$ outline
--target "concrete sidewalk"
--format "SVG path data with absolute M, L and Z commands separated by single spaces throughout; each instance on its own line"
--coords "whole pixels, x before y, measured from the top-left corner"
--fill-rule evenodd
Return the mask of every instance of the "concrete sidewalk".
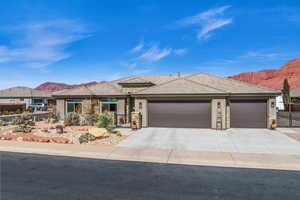
M 64 156 L 101 159 L 116 160 L 138 161 L 142 162 L 165 163 L 191 165 L 218 166 L 228 167 L 251 168 L 278 169 L 289 170 L 300 170 L 300 155 L 289 155 L 267 154 L 243 153 L 215 152 L 201 151 L 190 151 L 166 149 L 144 148 L 132 148 L 112 146 L 81 145 L 68 144 L 70 145 L 60 144 L 37 143 L 10 141 L 0 141 L 0 151 L 42 154 Z

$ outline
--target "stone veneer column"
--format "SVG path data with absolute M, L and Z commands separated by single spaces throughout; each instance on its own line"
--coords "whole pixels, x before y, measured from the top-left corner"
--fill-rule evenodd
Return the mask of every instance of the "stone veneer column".
M 227 128 L 226 119 L 226 100 L 225 98 L 223 99 L 220 98 L 216 99 L 212 99 L 211 106 L 211 128 L 215 129 L 219 129 L 222 130 Z
M 118 99 L 117 106 L 117 122 L 118 126 L 120 124 L 124 124 L 126 122 L 125 107 L 125 99 Z
M 226 123 L 226 129 L 229 129 L 230 127 L 230 122 L 231 124 L 230 119 L 230 102 L 227 98 L 226 103 L 226 119 L 225 117 Z
M 63 99 L 57 99 L 56 102 L 56 113 L 59 117 L 60 119 L 64 119 L 65 115 L 65 100 Z
M 276 101 L 275 97 L 272 97 L 268 99 L 267 104 L 267 128 L 270 128 L 273 120 L 276 120 L 276 124 L 277 122 L 277 116 L 276 105 Z
M 142 127 L 147 127 L 148 125 L 148 111 L 147 107 L 149 105 L 147 105 L 148 103 L 147 99 L 135 99 L 135 111 L 141 113 L 142 121 Z

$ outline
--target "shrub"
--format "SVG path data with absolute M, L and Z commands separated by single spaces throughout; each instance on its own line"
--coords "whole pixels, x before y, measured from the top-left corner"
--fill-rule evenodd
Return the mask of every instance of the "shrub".
M 112 132 L 115 127 L 114 122 L 114 114 L 111 112 L 104 112 L 98 116 L 97 124 L 96 124 L 98 128 L 104 128 L 108 130 L 108 132 Z
M 118 131 L 119 132 L 114 133 L 117 134 L 115 135 L 121 137 L 122 135 L 122 133 Z
M 12 125 L 18 125 L 26 123 L 25 122 L 24 118 L 20 117 L 16 118 L 13 118 L 11 122 Z
M 7 122 L 6 122 L 2 120 L 0 120 L 0 126 L 7 126 L 8 125 Z
M 80 144 L 85 143 L 89 143 L 87 142 L 96 140 L 96 137 L 88 133 L 85 134 L 80 136 L 79 138 L 79 142 Z
M 65 126 L 75 126 L 80 125 L 80 116 L 76 113 L 68 113 L 65 118 L 64 122 Z
M 59 116 L 51 112 L 50 114 L 49 112 L 49 117 L 48 122 L 51 123 L 57 123 L 59 120 Z
M 26 111 L 30 113 L 33 113 L 34 111 L 35 110 L 31 107 L 28 107 Z
M 97 115 L 89 114 L 91 115 L 80 116 L 80 125 L 83 126 L 94 126 L 96 124 L 97 120 Z

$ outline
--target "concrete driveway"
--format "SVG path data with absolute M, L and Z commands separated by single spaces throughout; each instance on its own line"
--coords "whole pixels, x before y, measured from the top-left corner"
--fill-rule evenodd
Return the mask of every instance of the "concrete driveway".
M 300 155 L 300 143 L 281 133 L 280 130 L 274 131 L 266 129 L 231 129 L 224 131 L 219 131 L 208 129 L 190 129 L 168 128 L 144 128 L 132 134 L 125 140 L 121 142 L 118 146 L 122 147 L 137 148 L 156 148 L 165 149 L 184 150 L 201 151 L 224 152 L 251 153 L 275 154 Z

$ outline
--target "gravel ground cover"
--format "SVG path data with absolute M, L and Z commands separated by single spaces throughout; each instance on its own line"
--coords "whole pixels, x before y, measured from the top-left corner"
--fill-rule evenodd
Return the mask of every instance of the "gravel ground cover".
M 54 123 L 48 123 L 45 119 L 44 121 L 36 122 L 34 126 L 30 126 L 32 132 L 28 133 L 13 132 L 19 126 L 15 125 L 11 125 L 5 126 L 0 127 L 0 139 L 5 140 L 12 140 L 32 142 L 49 142 L 65 144 L 79 144 L 79 137 L 83 135 L 88 133 L 88 130 L 93 126 L 70 126 L 64 127 L 64 130 L 62 134 L 57 133 L 56 126 L 58 125 L 62 125 L 62 122 Z M 111 133 L 112 134 L 107 134 L 101 137 L 97 138 L 93 141 L 90 141 L 86 144 L 97 145 L 116 145 L 121 141 L 128 137 L 128 134 L 122 134 L 122 131 L 119 135 Z

